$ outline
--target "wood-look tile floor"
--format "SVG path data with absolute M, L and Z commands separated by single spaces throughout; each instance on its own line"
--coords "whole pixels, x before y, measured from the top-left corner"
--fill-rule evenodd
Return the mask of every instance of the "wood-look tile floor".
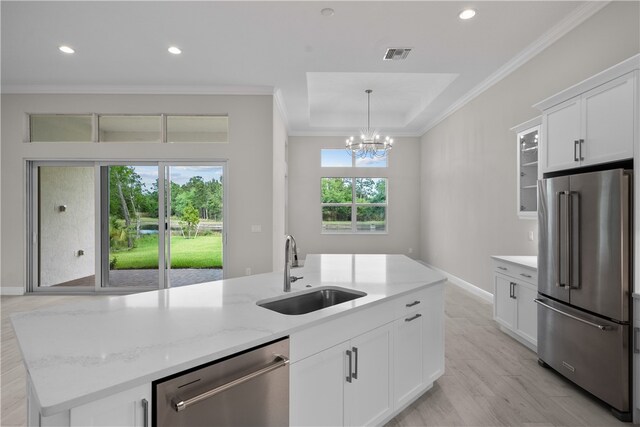
M 492 318 L 492 306 L 484 301 L 449 283 L 446 288 L 445 309 L 445 373 L 428 392 L 388 423 L 388 427 L 411 426 L 604 426 L 623 425 L 595 400 L 553 372 L 539 366 L 535 354 L 499 330 Z M 21 356 L 9 318 L 9 314 L 66 303 L 79 302 L 92 298 L 108 298 L 105 296 L 21 296 L 1 298 L 1 337 L 0 374 L 1 426 L 26 426 L 26 405 L 25 374 Z

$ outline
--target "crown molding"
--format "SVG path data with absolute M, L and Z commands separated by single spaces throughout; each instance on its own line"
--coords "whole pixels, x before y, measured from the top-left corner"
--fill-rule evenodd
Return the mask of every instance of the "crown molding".
M 606 6 L 611 1 L 589 1 L 578 7 L 573 13 L 566 17 L 535 41 L 528 46 L 478 85 L 473 88 L 462 97 L 456 101 L 440 114 L 433 119 L 429 121 L 420 129 L 421 135 L 423 135 L 449 116 L 457 111 L 478 96 L 503 79 L 519 68 L 527 62 Z
M 70 85 L 3 85 L 1 89 L 1 93 L 6 94 L 110 94 L 125 95 L 129 94 L 134 95 L 205 95 L 274 95 L 274 88 L 271 86 L 248 86 L 236 85 L 204 86 L 124 86 L 98 85 L 82 86 Z

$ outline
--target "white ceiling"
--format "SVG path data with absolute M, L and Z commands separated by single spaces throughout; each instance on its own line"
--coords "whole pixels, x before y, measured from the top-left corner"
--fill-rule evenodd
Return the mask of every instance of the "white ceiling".
M 238 1 L 226 2 L 146 1 L 139 2 L 97 1 L 59 2 L 1 1 L 1 80 L 3 93 L 29 92 L 64 93 L 276 93 L 286 115 L 290 134 L 348 134 L 366 126 L 366 89 L 371 89 L 372 126 L 390 135 L 418 135 L 472 95 L 526 59 L 526 53 L 534 51 L 583 20 L 604 3 L 557 1 L 408 1 L 259 2 Z M 413 49 L 406 61 L 382 61 L 386 48 L 407 46 Z M 459 21 L 457 13 L 469 5 L 479 11 L 471 21 Z M 63 55 L 56 47 L 66 43 L 76 50 L 75 55 Z M 176 56 L 166 52 L 169 45 L 179 46 L 184 54 Z M 329 6 L 335 10 L 334 16 L 322 16 L 320 10 Z

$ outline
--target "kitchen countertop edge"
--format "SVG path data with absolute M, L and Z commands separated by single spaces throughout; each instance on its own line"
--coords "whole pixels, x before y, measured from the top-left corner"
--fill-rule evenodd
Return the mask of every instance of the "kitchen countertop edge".
M 523 256 L 501 255 L 494 255 L 490 258 L 497 260 L 511 263 L 519 266 L 537 271 L 537 256 Z

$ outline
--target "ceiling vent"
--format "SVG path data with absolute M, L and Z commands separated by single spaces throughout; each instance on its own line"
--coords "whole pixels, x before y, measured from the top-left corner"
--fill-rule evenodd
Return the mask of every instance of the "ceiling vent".
M 392 61 L 402 60 L 406 59 L 408 55 L 411 51 L 413 49 L 409 48 L 388 48 L 383 59 L 386 60 L 394 60 Z

